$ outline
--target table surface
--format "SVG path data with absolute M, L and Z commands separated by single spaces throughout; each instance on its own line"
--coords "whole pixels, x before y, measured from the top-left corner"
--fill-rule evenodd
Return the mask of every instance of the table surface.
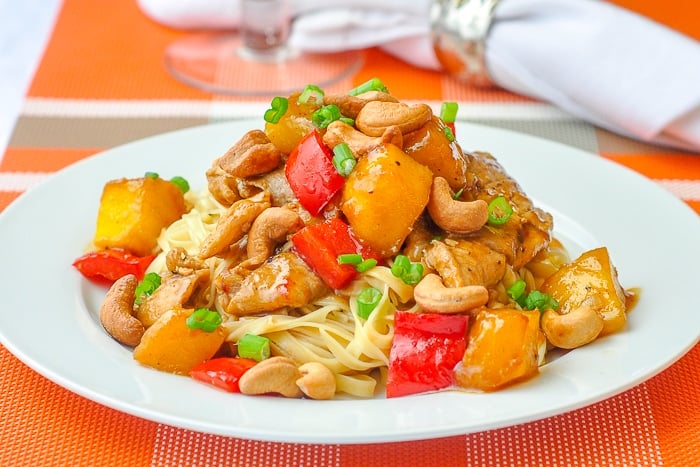
M 485 432 L 438 439 L 370 445 L 324 445 L 281 443 L 221 437 L 155 423 L 115 411 L 77 395 L 35 373 L 0 345 L 0 465 L 409 465 L 495 465 L 512 464 L 555 465 L 700 465 L 700 345 L 662 373 L 619 395 L 587 407 L 539 421 Z M 194 90 L 172 79 L 161 66 L 164 47 L 184 34 L 152 23 L 141 15 L 133 0 L 118 2 L 92 2 L 88 0 L 28 0 L 21 2 L 0 1 L 0 103 L 0 211 L 7 207 L 25 191 L 70 164 L 109 148 L 154 134 L 220 120 L 246 117 L 260 110 L 260 100 L 217 96 Z M 546 105 L 504 91 L 469 88 L 435 72 L 412 68 L 374 49 L 364 51 L 365 63 L 357 73 L 335 87 L 342 90 L 378 75 L 399 99 L 432 101 L 455 100 L 469 111 L 467 121 L 524 132 L 574 146 L 634 169 L 670 191 L 700 214 L 700 155 L 662 148 L 621 137 L 572 118 Z M 655 6 L 656 2 L 620 0 L 621 5 L 637 10 L 699 39 L 700 31 L 685 15 Z

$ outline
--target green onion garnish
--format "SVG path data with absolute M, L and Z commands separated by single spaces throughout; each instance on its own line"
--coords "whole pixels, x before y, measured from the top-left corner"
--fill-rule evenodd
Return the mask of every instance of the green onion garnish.
M 180 176 L 176 176 L 172 178 L 171 177 L 170 182 L 176 185 L 181 190 L 183 194 L 188 192 L 190 188 L 188 181 L 184 178 Z
M 377 265 L 377 260 L 373 258 L 369 258 L 362 261 L 355 266 L 355 268 L 357 272 L 362 273 L 366 272 L 371 269 Z
M 488 206 L 488 223 L 492 225 L 501 225 L 506 223 L 513 213 L 513 209 L 504 196 L 498 196 L 491 201 Z
M 288 108 L 288 99 L 284 97 L 277 96 L 272 99 L 271 104 L 271 108 L 266 111 L 264 115 L 264 120 L 269 123 L 278 123 L 279 121 L 286 112 Z
M 204 308 L 200 308 L 196 310 L 187 318 L 186 323 L 187 327 L 192 330 L 199 329 L 209 333 L 214 331 L 218 328 L 222 321 L 222 319 L 218 312 Z
M 395 257 L 391 269 L 392 275 L 402 280 L 406 285 L 413 285 L 418 283 L 422 279 L 423 273 L 423 265 L 420 263 L 413 263 L 407 256 L 399 254 Z
M 246 333 L 237 341 L 238 356 L 242 358 L 250 358 L 259 362 L 270 357 L 270 341 L 267 337 Z
M 298 98 L 298 103 L 307 103 L 310 101 L 321 103 L 325 94 L 323 90 L 319 87 L 312 84 L 308 84 L 301 93 Z
M 159 174 L 157 172 L 153 172 L 147 171 L 149 172 L 145 172 L 144 177 L 149 178 L 155 179 L 159 178 Z
M 322 107 L 313 112 L 311 116 L 311 120 L 317 128 L 322 129 L 326 128 L 332 122 L 341 118 L 341 113 L 339 107 L 333 104 L 331 104 Z
M 525 293 L 526 287 L 526 283 L 523 279 L 519 279 L 508 288 L 507 291 L 508 294 L 514 301 L 524 307 L 524 299 L 526 298 Z
M 371 91 L 378 91 L 388 93 L 388 91 L 384 84 L 377 78 L 375 77 L 360 85 L 352 89 L 347 93 L 352 96 L 356 96 L 363 93 Z
M 451 128 L 449 126 L 445 126 L 443 129 L 443 133 L 444 133 L 448 141 L 451 142 L 455 141 L 455 137 L 453 132 Z
M 456 117 L 458 110 L 458 102 L 443 102 L 440 113 L 440 118 L 446 123 L 453 123 L 456 121 Z
M 161 277 L 158 273 L 154 272 L 150 272 L 145 275 L 144 278 L 140 281 L 135 290 L 135 304 L 139 305 L 146 297 L 152 295 L 155 290 L 160 286 L 161 282 Z
M 382 293 L 377 289 L 373 287 L 367 287 L 360 292 L 357 297 L 357 312 L 360 317 L 366 320 L 374 310 L 382 298 Z
M 337 257 L 338 264 L 344 265 L 345 264 L 350 264 L 355 265 L 360 264 L 363 260 L 362 255 L 355 253 L 351 254 L 342 254 Z
M 556 311 L 558 309 L 559 305 L 558 301 L 548 294 L 535 290 L 530 292 L 525 300 L 524 308 L 531 310 L 538 309 L 542 312 L 548 309 L 552 309 Z
M 340 143 L 334 147 L 333 151 L 334 155 L 332 159 L 332 162 L 337 172 L 344 177 L 347 177 L 354 168 L 356 164 L 356 160 L 353 155 L 347 143 Z
M 454 200 L 458 200 L 461 196 L 464 190 L 464 188 L 462 188 L 457 191 L 457 193 L 456 191 L 452 197 Z
M 340 121 L 354 127 L 355 123 L 355 120 L 351 118 L 347 117 L 344 117 L 340 116 L 342 117 L 338 120 Z

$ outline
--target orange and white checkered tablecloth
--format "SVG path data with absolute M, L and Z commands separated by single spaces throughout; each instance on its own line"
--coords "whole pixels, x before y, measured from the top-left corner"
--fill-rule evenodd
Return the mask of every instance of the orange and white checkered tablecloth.
M 328 445 L 277 443 L 209 435 L 152 422 L 110 409 L 77 395 L 38 375 L 0 345 L 0 466 L 89 465 L 261 465 L 396 466 L 511 465 L 700 465 L 700 344 L 660 374 L 615 397 L 575 411 L 534 422 L 485 432 L 438 439 L 365 445 Z M 184 34 L 155 25 L 140 14 L 134 0 L 112 2 L 65 0 L 51 37 L 35 75 L 7 149 L 0 162 L 0 211 L 29 188 L 70 164 L 108 148 L 154 134 L 215 121 L 259 115 L 261 101 L 213 95 L 190 88 L 168 76 L 161 59 L 167 45 Z M 632 141 L 563 115 L 546 105 L 499 90 L 472 89 L 438 73 L 413 68 L 375 49 L 368 49 L 361 70 L 335 87 L 344 91 L 376 75 L 401 100 L 460 101 L 460 118 L 540 136 L 589 151 L 637 171 L 671 191 L 700 214 L 700 156 Z M 654 1 L 618 0 L 620 4 L 650 16 L 700 40 L 697 14 L 681 14 L 682 4 L 663 9 Z

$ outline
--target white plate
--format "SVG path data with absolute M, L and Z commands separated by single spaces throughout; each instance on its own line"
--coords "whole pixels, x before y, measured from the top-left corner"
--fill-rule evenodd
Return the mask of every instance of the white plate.
M 323 443 L 367 443 L 432 438 L 480 431 L 532 421 L 586 406 L 621 392 L 653 376 L 678 359 L 697 342 L 700 334 L 700 314 L 697 309 L 698 265 L 700 258 L 700 218 L 678 199 L 640 175 L 601 158 L 567 146 L 508 131 L 473 125 L 458 125 L 457 132 L 464 148 L 491 151 L 537 203 L 555 214 L 555 231 L 574 254 L 603 244 L 608 247 L 624 287 L 642 287 L 642 297 L 625 330 L 567 354 L 542 367 L 540 376 L 524 384 L 491 394 L 447 392 L 390 399 L 316 401 L 234 395 L 205 386 L 190 379 L 159 372 L 137 365 L 128 349 L 116 344 L 101 328 L 97 312 L 104 291 L 81 278 L 71 265 L 92 237 L 102 185 L 111 178 L 139 176 L 153 170 L 165 177 L 184 175 L 196 189 L 205 186 L 204 170 L 248 129 L 261 127 L 261 121 L 209 125 L 166 134 L 115 148 L 67 168 L 16 200 L 0 217 L 0 285 L 0 341 L 21 360 L 47 378 L 93 401 L 147 419 L 203 432 L 272 441 Z

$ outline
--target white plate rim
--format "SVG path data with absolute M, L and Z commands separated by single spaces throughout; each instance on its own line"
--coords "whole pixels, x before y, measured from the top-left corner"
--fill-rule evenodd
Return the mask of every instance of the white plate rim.
M 700 315 L 692 310 L 696 260 L 700 257 L 700 220 L 684 202 L 646 178 L 609 160 L 569 146 L 512 131 L 478 125 L 457 123 L 457 135 L 464 149 L 492 152 L 535 201 L 555 215 L 555 229 L 574 253 L 600 245 L 607 245 L 625 287 L 641 286 L 643 299 L 630 315 L 628 329 L 570 353 L 544 367 L 540 376 L 516 387 L 490 394 L 469 394 L 453 391 L 390 399 L 316 401 L 230 395 L 185 378 L 141 367 L 131 360 L 130 352 L 105 335 L 95 314 L 101 291 L 82 279 L 69 265 L 89 240 L 103 182 L 111 178 L 139 176 L 149 169 L 165 176 L 185 175 L 195 187 L 204 187 L 204 170 L 245 131 L 262 126 L 260 121 L 236 121 L 205 125 L 155 136 L 108 150 L 67 167 L 18 198 L 0 216 L 0 256 L 14 267 L 0 269 L 0 280 L 9 292 L 0 297 L 0 342 L 19 359 L 46 378 L 82 396 L 112 408 L 156 422 L 207 433 L 268 441 L 328 444 L 371 443 L 435 438 L 489 430 L 538 420 L 587 406 L 622 392 L 658 374 L 684 355 L 700 339 Z M 28 277 L 38 278 L 42 286 L 39 294 Z M 37 258 L 26 259 L 26 252 L 34 250 Z M 663 307 L 663 319 L 659 318 L 658 308 Z

